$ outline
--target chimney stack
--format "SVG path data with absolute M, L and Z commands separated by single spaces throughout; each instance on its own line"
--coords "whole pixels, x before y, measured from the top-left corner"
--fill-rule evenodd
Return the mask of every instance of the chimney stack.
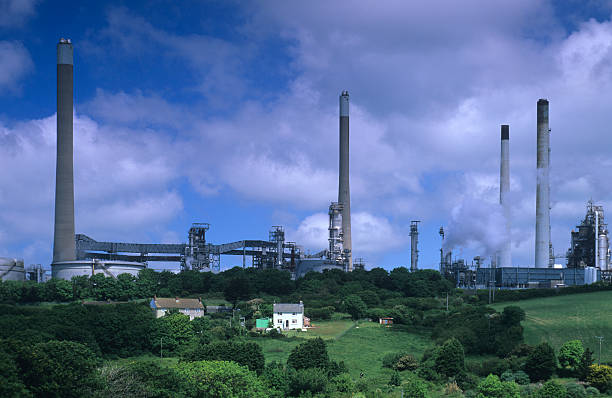
M 339 99 L 340 103 L 340 130 L 339 149 L 340 153 L 339 160 L 339 187 L 338 202 L 343 205 L 342 216 L 343 248 L 344 254 L 347 259 L 347 271 L 351 272 L 353 270 L 352 251 L 351 228 L 350 201 L 349 170 L 349 96 L 348 91 L 343 91 Z
M 501 125 L 501 153 L 500 176 L 500 202 L 505 220 L 505 224 L 504 226 L 507 239 L 504 243 L 501 249 L 499 263 L 500 267 L 512 267 L 511 253 L 510 214 L 511 216 L 510 205 L 508 196 L 510 188 L 509 153 L 509 125 Z
M 537 181 L 536 204 L 536 230 L 535 253 L 535 268 L 545 268 L 549 267 L 550 253 L 550 193 L 549 181 L 550 147 L 549 112 L 549 102 L 545 99 L 539 99 L 537 105 Z
M 76 260 L 74 214 L 74 188 L 73 165 L 73 47 L 70 40 L 61 38 L 57 46 L 57 146 L 56 179 L 55 212 L 53 259 L 53 263 Z
M 410 231 L 411 243 L 411 261 L 410 272 L 414 272 L 418 270 L 418 223 L 421 221 L 411 221 Z

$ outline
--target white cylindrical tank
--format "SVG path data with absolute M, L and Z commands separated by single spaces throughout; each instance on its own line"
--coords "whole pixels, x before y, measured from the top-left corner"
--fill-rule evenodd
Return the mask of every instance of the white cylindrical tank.
M 0 279 L 3 281 L 25 281 L 25 276 L 24 261 L 21 259 L 10 258 L 0 257 Z
M 598 266 L 600 270 L 604 271 L 608 269 L 607 257 L 608 249 L 608 236 L 605 230 L 604 233 L 600 233 L 598 241 Z
M 139 271 L 146 268 L 145 264 L 135 262 L 100 260 L 78 260 L 76 261 L 70 261 L 54 263 L 52 270 L 52 277 L 60 279 L 69 280 L 74 276 L 91 276 L 94 274 L 103 274 L 110 277 L 115 277 L 121 274 L 126 273 L 137 276 Z

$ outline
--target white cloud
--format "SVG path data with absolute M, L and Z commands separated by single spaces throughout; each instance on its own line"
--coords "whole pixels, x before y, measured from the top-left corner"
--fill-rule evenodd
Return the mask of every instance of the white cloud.
M 29 53 L 22 43 L 15 41 L 0 41 L 0 94 L 6 91 L 13 92 L 18 91 L 20 87 L 21 81 L 33 68 L 33 64 Z M 0 15 L 2 10 L 0 9 Z
M 21 27 L 26 21 L 29 18 L 35 13 L 35 7 L 39 0 L 0 0 L 0 27 L 6 28 L 13 27 Z
M 381 253 L 388 250 L 396 249 L 406 243 L 405 235 L 399 231 L 384 217 L 376 216 L 366 212 L 357 212 L 352 214 L 351 221 L 351 228 L 353 244 L 353 257 L 356 258 Z M 322 213 L 316 213 L 305 218 L 299 225 L 295 231 L 288 230 L 288 236 L 289 240 L 294 240 L 311 252 L 318 252 L 329 247 L 328 236 L 329 215 Z

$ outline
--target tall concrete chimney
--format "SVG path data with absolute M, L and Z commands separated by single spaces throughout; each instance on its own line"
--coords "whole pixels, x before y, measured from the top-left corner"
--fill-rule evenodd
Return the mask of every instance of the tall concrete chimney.
M 536 231 L 535 254 L 535 268 L 547 268 L 549 265 L 550 251 L 550 193 L 549 180 L 550 146 L 549 113 L 549 102 L 545 99 L 539 99 L 537 105 L 537 181 L 536 204 Z
M 414 272 L 418 270 L 418 223 L 421 221 L 411 221 L 410 231 L 411 243 L 411 263 L 410 272 Z
M 509 153 L 509 125 L 501 125 L 501 152 L 500 175 L 500 202 L 505 220 L 505 224 L 504 226 L 507 239 L 504 243 L 500 251 L 499 266 L 504 267 L 511 267 L 512 265 L 511 257 L 510 218 L 510 205 L 508 196 L 510 188 Z
M 74 208 L 73 148 L 73 47 L 70 40 L 61 39 L 57 46 L 57 150 L 56 173 L 55 217 L 54 232 L 53 263 L 76 260 L 75 237 Z
M 343 248 L 348 261 L 347 269 L 349 272 L 353 270 L 351 230 L 350 196 L 349 175 L 349 96 L 348 91 L 343 91 L 339 99 L 340 105 L 340 128 L 339 149 L 340 153 L 339 158 L 339 185 L 338 202 L 343 205 L 342 216 Z

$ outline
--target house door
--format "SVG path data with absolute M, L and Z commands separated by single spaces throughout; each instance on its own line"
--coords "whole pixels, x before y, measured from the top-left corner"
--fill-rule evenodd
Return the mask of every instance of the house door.
M 289 320 L 286 320 L 286 329 L 289 329 Z

